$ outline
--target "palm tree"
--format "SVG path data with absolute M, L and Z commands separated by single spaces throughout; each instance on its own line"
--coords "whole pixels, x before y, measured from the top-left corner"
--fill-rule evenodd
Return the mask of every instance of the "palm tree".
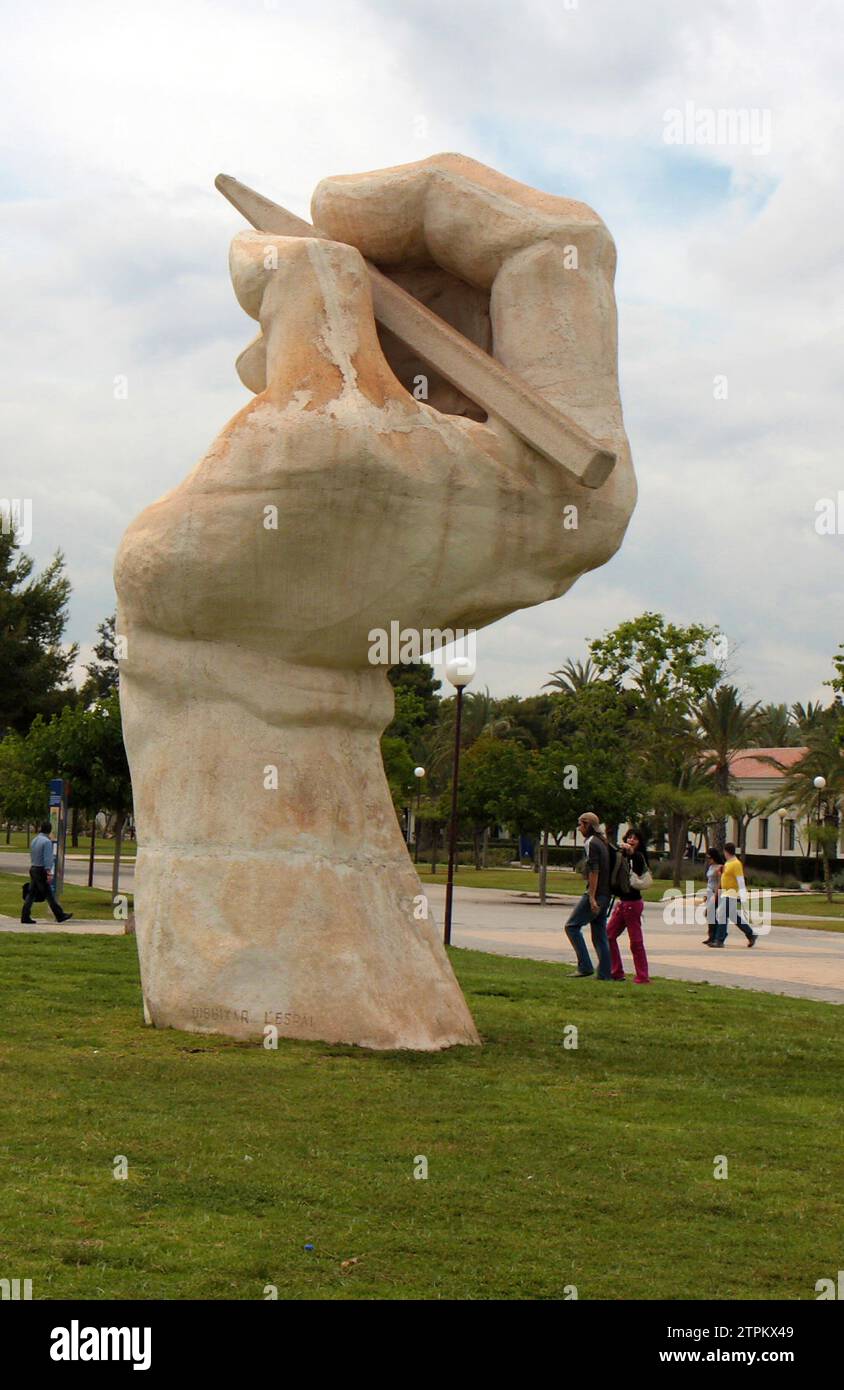
M 483 735 L 496 738 L 512 736 L 527 742 L 528 734 L 517 727 L 514 719 L 509 715 L 500 713 L 499 702 L 490 695 L 489 689 L 464 693 L 461 723 L 461 749 L 469 748 Z M 448 698 L 441 701 L 439 719 L 430 742 L 430 764 L 435 777 L 439 774 L 447 775 L 453 757 L 456 705 L 456 699 Z
M 785 773 L 778 794 L 782 804 L 793 808 L 804 816 L 810 840 L 814 840 L 823 855 L 825 889 L 828 899 L 832 899 L 831 866 L 832 851 L 836 851 L 840 829 L 840 810 L 844 792 L 844 751 L 839 741 L 841 706 L 834 704 L 826 709 L 815 708 L 821 715 L 803 725 L 806 751 L 800 761 L 789 768 L 770 760 Z M 827 784 L 820 792 L 814 785 L 814 778 L 821 776 Z
M 798 702 L 794 703 L 791 708 L 791 714 L 794 721 L 797 726 L 799 735 L 805 738 L 807 731 L 822 723 L 835 713 L 835 704 L 825 708 L 820 702 L 809 702 L 805 706 Z
M 760 708 L 752 742 L 747 745 L 763 748 L 773 748 L 797 746 L 799 742 L 799 732 L 796 720 L 792 712 L 786 704 L 769 703 Z
M 737 752 L 749 746 L 752 741 L 759 712 L 758 701 L 748 706 L 744 705 L 737 689 L 731 685 L 721 685 L 705 696 L 694 711 L 694 721 L 702 749 L 699 761 L 700 767 L 711 779 L 718 794 L 726 798 L 730 789 L 730 765 Z M 716 843 L 722 848 L 725 837 L 725 821 L 721 818 L 716 822 L 715 835 Z
M 598 680 L 599 675 L 590 657 L 583 663 L 570 659 L 565 662 L 562 668 L 551 673 L 551 679 L 544 684 L 543 688 L 553 688 L 567 692 L 574 693 Z

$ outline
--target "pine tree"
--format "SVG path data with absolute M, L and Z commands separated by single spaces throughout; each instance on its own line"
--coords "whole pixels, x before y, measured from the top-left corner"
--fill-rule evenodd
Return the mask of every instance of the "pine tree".
M 98 625 L 97 631 L 100 639 L 93 647 L 94 654 L 97 660 L 87 663 L 85 667 L 88 677 L 82 688 L 82 698 L 86 705 L 104 698 L 119 689 L 119 667 L 116 646 L 116 614 L 112 614 Z
M 25 734 L 38 713 L 48 718 L 77 696 L 68 683 L 78 650 L 77 645 L 63 646 L 62 640 L 67 622 L 70 585 L 64 571 L 64 558 L 59 550 L 40 575 L 33 576 L 35 565 L 31 557 L 20 552 L 14 532 L 0 529 L 0 738 L 9 728 Z

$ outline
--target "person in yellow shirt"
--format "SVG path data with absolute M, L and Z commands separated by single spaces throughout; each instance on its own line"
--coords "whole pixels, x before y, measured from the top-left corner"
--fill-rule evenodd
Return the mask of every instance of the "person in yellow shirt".
M 743 863 L 738 859 L 735 843 L 727 842 L 724 847 L 726 856 L 726 861 L 721 872 L 719 897 L 714 938 L 706 943 L 713 947 L 724 947 L 729 923 L 737 925 L 747 939 L 748 946 L 752 947 L 756 944 L 757 936 L 745 919 L 738 903 L 747 900 L 747 891 Z

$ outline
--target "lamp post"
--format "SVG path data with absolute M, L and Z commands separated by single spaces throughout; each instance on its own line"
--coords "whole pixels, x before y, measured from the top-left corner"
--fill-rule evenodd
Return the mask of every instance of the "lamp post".
M 789 812 L 785 808 L 780 808 L 777 813 L 780 823 L 779 846 L 779 877 L 781 886 L 783 879 L 783 844 L 784 824 Z
M 412 786 L 408 785 L 407 789 L 408 793 L 408 802 L 405 806 L 405 844 L 409 852 L 411 840 L 412 808 L 413 794 Z
M 813 785 L 818 792 L 817 807 L 817 825 L 816 848 L 816 877 L 820 878 L 821 826 L 821 805 L 822 793 L 826 786 L 826 779 L 821 775 L 817 775 L 813 780 Z
M 426 770 L 420 766 L 414 767 L 414 775 L 417 780 L 416 813 L 414 825 L 414 862 L 418 863 L 420 832 L 419 813 L 421 798 L 421 793 L 422 779 L 424 778 Z
M 456 851 L 458 786 L 463 690 L 471 681 L 475 673 L 474 663 L 468 657 L 456 657 L 447 663 L 445 669 L 446 677 L 456 690 L 455 738 L 452 783 L 451 814 L 449 832 L 449 853 L 444 922 L 444 943 L 449 946 L 451 939 L 451 927 L 454 866 Z

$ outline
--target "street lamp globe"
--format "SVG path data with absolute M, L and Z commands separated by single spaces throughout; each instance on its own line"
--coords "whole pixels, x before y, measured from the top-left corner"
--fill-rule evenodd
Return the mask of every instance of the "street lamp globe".
M 426 775 L 426 771 L 424 767 L 418 766 L 414 768 L 414 776 L 418 779 L 420 779 Z
M 457 689 L 462 689 L 468 685 L 474 677 L 476 669 L 473 661 L 467 657 L 454 657 L 445 664 L 445 674 L 450 683 Z
M 780 808 L 776 813 L 781 821 L 785 820 L 789 814 L 788 810 L 785 808 Z
M 821 791 L 826 787 L 826 780 L 822 775 L 818 775 L 813 780 L 813 784 L 816 790 Z

